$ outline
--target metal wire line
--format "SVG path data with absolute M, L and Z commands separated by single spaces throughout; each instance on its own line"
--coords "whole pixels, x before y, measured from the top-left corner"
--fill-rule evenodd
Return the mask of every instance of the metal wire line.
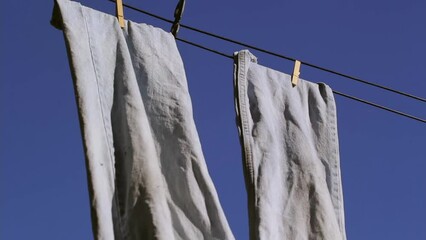
M 220 52 L 216 50 L 211 49 L 195 43 L 188 41 L 184 39 L 182 39 L 178 37 L 174 38 L 177 40 L 185 43 L 202 49 L 219 55 L 232 59 L 233 59 L 233 56 Z
M 333 90 L 333 93 L 340 96 L 372 106 L 389 112 L 418 121 L 426 124 L 426 120 L 406 113 L 389 108 L 372 102 L 367 101 L 363 99 L 352 96 L 338 91 Z M 175 39 L 182 42 L 196 47 L 202 49 L 219 55 L 233 60 L 233 56 L 226 54 L 221 52 L 201 45 L 178 37 Z M 173 23 L 173 21 L 145 11 L 125 4 L 122 4 L 125 6 L 131 9 L 142 12 L 143 13 L 158 19 L 171 23 Z M 114 0 L 110 0 L 108 1 L 115 2 Z M 289 60 L 294 60 L 290 58 L 289 58 Z M 183 25 L 180 26 L 184 27 Z M 283 57 L 286 58 L 287 60 L 287 57 Z M 276 53 L 271 53 L 274 54 Z
M 332 70 L 301 60 L 283 55 L 267 50 L 251 45 L 244 43 L 228 38 L 198 29 L 184 24 L 180 24 L 181 27 L 201 33 L 207 35 L 226 41 L 242 46 L 252 49 L 274 56 L 284 59 L 288 60 L 293 61 L 299 60 L 303 64 L 310 67 L 326 72 L 346 78 L 362 83 L 382 89 L 388 91 L 404 96 L 417 100 L 424 102 L 426 102 L 426 98 L 424 98 L 407 93 L 397 90 L 381 85 L 374 83 L 355 77 Z
M 422 102 L 426 102 L 426 98 L 424 98 L 407 93 L 397 90 L 393 89 L 389 87 L 370 82 L 357 77 L 352 76 L 322 67 L 308 62 L 304 62 L 303 60 L 297 59 L 307 66 L 326 72 L 369 85 L 378 88 L 420 101 Z M 219 39 L 229 42 L 242 46 L 277 57 L 288 60 L 293 61 L 297 58 L 290 57 L 280 54 L 264 49 L 245 43 L 238 41 L 222 36 L 199 29 L 184 24 L 180 24 L 181 27 L 203 34 Z M 147 15 L 169 23 L 173 23 L 173 21 L 169 19 L 160 16 L 124 3 L 123 4 L 125 7 L 133 10 Z M 114 3 L 115 3 L 115 0 L 107 0 Z
M 381 109 L 395 114 L 415 120 L 426 124 L 426 120 L 406 113 L 389 108 L 372 102 L 343 93 L 338 91 L 332 90 L 334 94 L 362 103 Z M 199 48 L 228 58 L 233 59 L 233 57 L 224 53 L 206 47 L 180 38 L 176 38 L 176 40 L 180 41 L 185 43 Z
M 349 95 L 333 90 L 333 94 L 334 93 L 337 95 L 351 99 L 368 105 L 384 110 L 406 117 L 411 119 L 416 120 L 423 123 L 426 123 L 426 119 L 422 119 L 418 117 L 412 115 L 399 111 L 383 106 L 372 102 L 367 101 L 363 99 L 359 98 Z

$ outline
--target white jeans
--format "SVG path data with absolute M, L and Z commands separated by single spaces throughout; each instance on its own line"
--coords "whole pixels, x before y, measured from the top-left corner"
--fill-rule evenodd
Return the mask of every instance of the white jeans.
M 92 216 L 92 223 L 95 239 L 156 239 L 167 240 L 234 239 L 218 199 L 217 194 L 207 170 L 193 118 L 192 108 L 182 61 L 172 34 L 151 26 L 127 21 L 123 30 L 115 17 L 82 6 L 78 3 L 66 0 L 56 0 L 52 24 L 64 31 L 74 83 L 86 158 Z M 330 88 L 322 83 L 318 85 L 301 80 L 296 88 L 292 88 L 288 75 L 258 65 L 254 56 L 246 50 L 236 54 L 235 73 L 237 111 L 244 155 L 245 171 L 248 193 L 251 239 L 274 240 L 316 239 L 339 240 L 345 239 L 343 208 L 334 99 Z
M 144 24 L 138 24 L 128 21 L 124 29 L 120 28 L 115 17 L 82 6 L 78 3 L 65 0 L 57 0 L 52 21 L 52 24 L 64 31 L 71 67 L 78 106 L 86 157 L 92 215 L 92 222 L 95 239 L 160 239 L 164 240 L 183 239 L 234 239 L 218 199 L 217 194 L 207 170 L 193 118 L 192 108 L 182 61 L 173 36 L 163 30 Z
M 339 240 L 345 239 L 344 217 L 336 119 L 336 107 L 331 89 L 326 84 L 315 84 L 301 79 L 296 87 L 292 87 L 289 75 L 259 65 L 256 58 L 246 49 L 235 54 L 235 63 L 234 67 L 236 104 L 237 115 L 243 154 L 244 169 L 248 194 L 250 225 L 250 239 L 255 240 L 267 240 L 271 239 L 300 240 L 312 239 Z

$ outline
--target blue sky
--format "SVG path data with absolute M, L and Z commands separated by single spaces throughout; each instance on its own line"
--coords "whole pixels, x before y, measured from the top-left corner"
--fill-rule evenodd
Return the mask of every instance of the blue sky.
M 53 1 L 3 1 L 0 30 L 0 239 L 92 239 L 87 184 L 82 145 L 71 77 L 62 33 L 49 25 Z M 219 0 L 215 1 L 187 1 L 182 23 L 223 35 L 280 53 L 420 96 L 426 97 L 426 2 L 418 0 L 406 1 L 335 0 L 317 1 L 300 0 L 232 1 Z M 377 240 L 426 239 L 426 124 L 418 122 L 336 96 L 337 105 L 347 234 L 349 239 Z M 246 200 L 239 141 L 235 121 L 232 82 L 232 60 L 178 42 L 185 66 L 194 109 L 194 115 L 208 166 L 230 225 L 237 239 L 248 239 Z M 314 82 L 325 82 L 334 89 L 426 118 L 426 104 L 412 100 L 302 66 L 301 77 Z M 210 38 L 182 29 L 178 36 L 231 54 L 242 47 Z M 129 0 L 126 3 L 172 18 L 177 1 Z M 261 64 L 288 73 L 292 71 L 293 63 L 253 51 Z M 125 8 L 125 17 L 136 22 L 145 22 L 168 30 L 171 26 Z M 114 5 L 106 0 L 85 0 L 81 3 L 105 12 L 114 13 Z

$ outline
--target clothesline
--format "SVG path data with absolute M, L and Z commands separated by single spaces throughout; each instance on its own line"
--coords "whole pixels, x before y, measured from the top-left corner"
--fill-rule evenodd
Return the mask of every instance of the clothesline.
M 305 65 L 314 68 L 346 78 L 356 81 L 379 88 L 414 99 L 424 102 L 426 102 L 426 98 L 424 98 L 407 93 L 397 90 L 381 85 L 374 83 L 355 77 L 332 70 L 310 63 L 294 58 L 275 53 L 271 51 L 267 50 L 251 45 L 212 33 L 196 28 L 184 24 L 180 24 L 181 27 L 207 35 L 216 38 L 229 42 L 242 46 L 247 47 L 271 55 L 288 60 L 293 61 L 297 60 L 301 61 Z M 171 20 L 146 11 L 123 3 L 123 6 L 136 11 L 150 16 L 169 23 L 173 23 L 173 21 Z M 111 2 L 116 2 L 113 0 L 108 0 Z
M 374 107 L 394 113 L 405 117 L 425 123 L 426 123 L 426 120 L 412 115 L 407 114 L 403 112 L 392 109 L 372 102 L 367 101 L 363 99 L 352 96 L 335 90 L 333 90 L 333 93 L 340 96 L 369 105 Z M 203 49 L 208 51 L 228 58 L 233 59 L 233 57 L 224 53 L 211 49 L 195 43 L 176 37 L 176 40 L 178 40 L 187 44 Z
M 308 62 L 301 61 L 304 65 L 323 71 L 330 73 L 352 80 L 387 91 L 401 95 L 422 102 L 426 102 L 426 99 L 424 98 L 407 93 L 368 81 L 332 70 L 324 68 Z M 296 59 L 254 46 L 215 34 L 183 24 L 180 24 L 181 27 L 194 31 L 219 39 L 265 53 L 274 56 L 284 59 L 288 60 L 295 61 Z M 421 122 L 426 123 L 426 119 L 425 119 L 396 110 L 359 98 L 340 92 L 333 90 L 334 94 L 353 100 L 378 108 L 384 110 Z M 226 54 L 216 50 L 212 49 L 206 47 L 181 38 L 177 37 L 176 36 L 176 40 L 180 41 L 185 43 L 208 51 L 228 58 L 233 59 L 233 56 Z M 144 14 L 169 23 L 173 23 L 173 21 L 171 20 L 146 11 L 123 3 L 125 7 Z M 114 3 L 115 3 L 115 0 L 107 0 Z

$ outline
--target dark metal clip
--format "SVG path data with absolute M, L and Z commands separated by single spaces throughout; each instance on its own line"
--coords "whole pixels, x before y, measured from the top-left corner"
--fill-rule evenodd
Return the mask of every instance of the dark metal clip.
M 171 32 L 176 39 L 176 37 L 178 32 L 180 28 L 180 23 L 179 23 L 181 19 L 184 9 L 185 5 L 185 0 L 179 0 L 179 1 L 176 7 L 174 15 L 175 19 L 172 26 L 171 31 Z

